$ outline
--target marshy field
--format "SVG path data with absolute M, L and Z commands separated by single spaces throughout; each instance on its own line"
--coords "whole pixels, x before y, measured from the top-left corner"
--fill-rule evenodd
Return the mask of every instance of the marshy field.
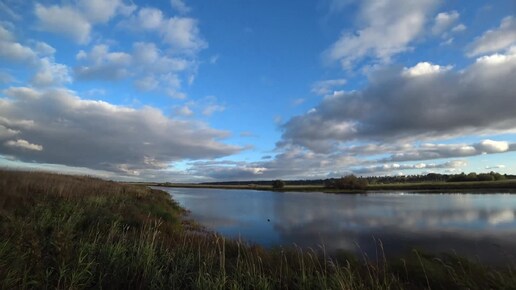
M 119 289 L 516 289 L 516 270 L 512 264 L 491 266 L 468 260 L 455 254 L 430 255 L 421 250 L 409 252 L 401 258 L 391 259 L 383 256 L 381 242 L 377 259 L 370 259 L 343 252 L 327 255 L 323 252 L 292 247 L 266 249 L 240 241 L 228 239 L 204 229 L 195 223 L 185 221 L 186 212 L 165 192 L 138 185 L 131 185 L 82 176 L 72 176 L 35 172 L 0 171 L 0 289 L 83 289 L 96 288 Z

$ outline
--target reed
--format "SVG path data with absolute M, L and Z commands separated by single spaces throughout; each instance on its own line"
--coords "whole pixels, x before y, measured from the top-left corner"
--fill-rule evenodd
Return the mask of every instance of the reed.
M 380 261 L 365 258 L 361 260 L 346 254 L 329 257 L 324 250 L 305 250 L 294 247 L 269 250 L 237 240 L 229 240 L 208 231 L 200 231 L 182 221 L 183 211 L 166 193 L 141 186 L 122 184 L 90 177 L 69 176 L 35 172 L 0 171 L 0 289 L 77 289 L 96 288 L 119 289 L 425 289 L 515 289 L 516 275 L 512 267 L 498 269 L 475 263 L 454 255 L 433 256 L 415 252 L 400 260 L 387 260 L 380 247 Z

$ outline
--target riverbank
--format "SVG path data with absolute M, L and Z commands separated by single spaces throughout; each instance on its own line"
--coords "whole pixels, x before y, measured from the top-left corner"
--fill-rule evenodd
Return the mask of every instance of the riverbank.
M 329 258 L 323 254 L 293 248 L 268 250 L 241 242 L 230 240 L 209 232 L 200 232 L 183 220 L 185 212 L 164 192 L 137 185 L 130 185 L 92 178 L 39 173 L 0 171 L 0 289 L 44 289 L 48 288 L 69 289 L 101 288 L 116 289 L 424 289 L 509 289 L 516 284 L 516 274 L 513 267 L 496 268 L 474 263 L 453 255 L 431 256 L 414 251 L 403 259 L 372 261 L 363 257 L 358 258 L 342 253 Z
M 314 192 L 337 193 L 371 193 L 389 191 L 410 191 L 420 193 L 439 193 L 437 192 L 458 193 L 464 192 L 475 193 L 490 193 L 494 192 L 509 193 L 516 193 L 516 180 L 511 180 L 489 181 L 453 182 L 438 182 L 416 183 L 371 184 L 360 190 L 349 190 L 343 189 L 327 188 L 322 185 L 288 185 L 288 183 L 282 188 L 274 188 L 269 185 L 259 185 L 255 184 L 239 185 L 232 185 L 210 184 L 202 183 L 198 184 L 188 183 L 139 183 L 140 185 L 179 188 L 198 188 L 221 189 L 241 189 L 273 191 L 296 192 Z

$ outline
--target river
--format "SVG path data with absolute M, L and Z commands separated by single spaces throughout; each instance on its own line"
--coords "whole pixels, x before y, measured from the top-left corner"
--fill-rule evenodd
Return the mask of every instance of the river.
M 189 217 L 201 224 L 227 237 L 238 238 L 267 247 L 296 245 L 303 248 L 322 249 L 331 254 L 341 250 L 367 256 L 372 259 L 377 257 L 380 242 L 387 256 L 400 255 L 414 248 L 433 253 L 455 253 L 482 262 L 497 263 L 516 260 L 516 195 L 504 194 L 417 194 L 394 192 L 350 195 L 346 194 L 305 193 L 241 190 L 174 188 L 159 188 L 170 193 L 173 199 L 191 212 Z

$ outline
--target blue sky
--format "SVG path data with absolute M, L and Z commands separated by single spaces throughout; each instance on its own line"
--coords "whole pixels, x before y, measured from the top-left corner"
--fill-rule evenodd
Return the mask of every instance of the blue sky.
M 516 174 L 516 81 L 516 5 L 514 1 L 369 0 L 281 1 L 190 1 L 184 0 L 156 1 L 94 0 L 30 1 L 0 0 L 0 166 L 99 175 L 110 179 L 188 181 L 319 178 L 334 177 L 352 173 L 359 175 L 383 175 L 496 171 Z

